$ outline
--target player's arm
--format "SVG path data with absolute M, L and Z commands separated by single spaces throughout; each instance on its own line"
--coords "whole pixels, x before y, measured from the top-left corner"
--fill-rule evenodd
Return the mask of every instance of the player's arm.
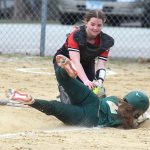
M 91 89 L 93 88 L 93 84 L 88 78 L 86 75 L 82 65 L 80 62 L 80 52 L 78 43 L 74 40 L 73 36 L 75 31 L 71 33 L 68 38 L 68 46 L 69 56 L 71 60 L 72 60 L 74 64 L 77 69 L 78 76 L 86 86 L 87 86 Z
M 107 50 L 103 52 L 98 58 L 97 64 L 95 65 L 97 65 L 96 68 L 96 72 L 95 77 L 99 85 L 102 85 L 103 81 L 104 82 L 106 74 L 106 67 L 107 59 L 109 51 L 110 50 Z
M 80 62 L 80 53 L 76 51 L 69 51 L 69 54 L 70 58 L 74 64 L 76 68 L 78 73 L 78 77 L 82 80 L 83 83 L 91 89 L 93 88 L 93 84 L 88 78 L 85 73 L 83 68 Z
M 106 66 L 106 61 L 101 59 L 98 59 L 97 64 L 97 68 L 95 76 L 97 81 L 98 81 L 100 85 L 104 82 L 106 74 L 106 68 L 105 70 Z

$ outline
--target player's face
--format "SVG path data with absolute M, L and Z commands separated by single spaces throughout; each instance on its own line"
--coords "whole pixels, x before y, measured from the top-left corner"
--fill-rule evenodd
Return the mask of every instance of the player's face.
M 86 31 L 88 36 L 92 38 L 94 38 L 100 33 L 103 26 L 103 22 L 102 19 L 94 18 L 94 17 L 90 19 L 86 24 Z

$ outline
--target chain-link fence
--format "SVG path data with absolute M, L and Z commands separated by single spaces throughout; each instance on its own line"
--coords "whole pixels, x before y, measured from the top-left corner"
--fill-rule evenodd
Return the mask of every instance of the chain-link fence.
M 23 53 L 33 55 L 52 55 L 61 47 L 64 42 L 66 38 L 66 34 L 72 31 L 74 25 L 81 25 L 83 17 L 87 10 L 92 9 L 101 9 L 105 12 L 107 19 L 106 23 L 103 29 L 103 31 L 110 35 L 115 39 L 115 43 L 114 47 L 110 50 L 110 56 L 115 57 L 134 57 L 136 58 L 141 57 L 150 58 L 150 43 L 149 45 L 150 37 L 150 0 L 54 0 L 0 0 L 0 53 Z

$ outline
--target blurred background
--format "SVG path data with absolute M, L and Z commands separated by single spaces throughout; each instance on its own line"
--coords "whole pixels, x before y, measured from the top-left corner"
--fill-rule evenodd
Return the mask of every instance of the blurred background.
M 150 0 L 0 0 L 0 54 L 22 54 L 29 55 L 48 56 L 52 56 L 62 45 L 66 39 L 66 35 L 73 30 L 73 26 L 78 26 L 83 24 L 82 21 L 84 15 L 88 10 L 93 9 L 101 9 L 105 12 L 107 19 L 106 23 L 103 29 L 104 32 L 110 35 L 115 39 L 115 43 L 114 47 L 110 50 L 110 57 L 129 58 L 150 58 Z

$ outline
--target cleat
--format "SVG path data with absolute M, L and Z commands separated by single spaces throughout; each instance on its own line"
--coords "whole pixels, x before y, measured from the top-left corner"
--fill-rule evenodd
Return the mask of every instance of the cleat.
M 6 92 L 6 96 L 10 99 L 8 100 L 12 100 L 20 103 L 26 104 L 30 104 L 34 103 L 34 101 L 33 97 L 29 94 L 18 91 L 14 89 L 8 89 Z
M 66 57 L 62 55 L 57 55 L 56 57 L 56 61 L 59 67 L 60 66 L 62 69 L 63 67 L 71 78 L 76 78 L 77 76 L 77 71 L 74 65 L 69 58 Z

